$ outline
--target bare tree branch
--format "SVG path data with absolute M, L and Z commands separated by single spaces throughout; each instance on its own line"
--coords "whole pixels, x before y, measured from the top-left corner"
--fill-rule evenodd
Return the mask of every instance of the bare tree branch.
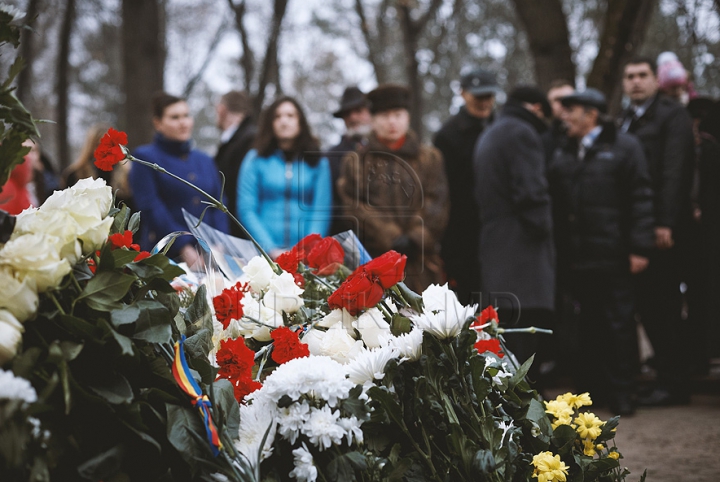
M 355 10 L 359 18 L 361 31 L 365 40 L 368 53 L 368 61 L 372 64 L 378 83 L 381 83 L 381 77 L 380 72 L 383 70 L 380 63 L 375 45 L 377 45 L 372 37 L 362 1 L 363 0 L 355 0 Z
M 247 31 L 244 25 L 244 18 L 246 10 L 246 3 L 243 1 L 236 5 L 232 0 L 228 0 L 228 4 L 234 13 L 235 23 L 237 29 L 239 33 L 243 52 L 240 62 L 243 69 L 245 86 L 246 91 L 250 93 L 252 86 L 252 81 L 254 77 L 255 63 L 254 56 L 249 44 L 248 35 Z
M 224 19 L 214 35 L 208 48 L 208 50 L 201 65 L 198 70 L 190 79 L 187 83 L 183 92 L 183 97 L 188 98 L 196 85 L 202 77 L 203 74 L 207 68 L 214 55 L 214 53 L 224 33 L 227 29 L 227 19 Z
M 420 16 L 417 21 L 413 21 L 413 27 L 415 31 L 419 34 L 426 26 L 430 19 L 435 16 L 439 8 L 442 4 L 444 0 L 432 0 L 432 1 L 425 13 Z M 403 2 L 407 4 L 408 0 L 401 0 Z
M 29 0 L 26 13 L 27 23 L 27 28 L 23 29 L 21 33 L 21 39 L 19 55 L 23 58 L 26 67 L 19 73 L 17 80 L 17 96 L 22 102 L 27 103 L 32 83 L 32 65 L 35 56 L 34 41 L 33 37 L 35 33 L 32 28 L 40 11 L 40 0 Z
M 271 77 L 273 77 L 273 62 L 277 63 L 277 47 L 280 35 L 282 22 L 286 11 L 288 0 L 274 0 L 274 5 L 271 32 L 268 41 L 260 75 L 257 94 L 254 99 L 254 110 L 257 114 L 261 111 L 265 98 L 265 91 L 267 86 L 270 82 Z

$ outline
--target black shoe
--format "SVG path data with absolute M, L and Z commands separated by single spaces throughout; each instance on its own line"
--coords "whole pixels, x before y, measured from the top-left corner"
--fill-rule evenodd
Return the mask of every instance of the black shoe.
M 630 396 L 626 394 L 619 394 L 615 395 L 609 405 L 610 410 L 614 415 L 627 416 L 632 416 L 635 412 L 635 407 L 633 402 Z
M 690 398 L 689 394 L 680 394 L 674 393 L 665 389 L 657 388 L 647 395 L 639 398 L 638 401 L 639 405 L 651 407 L 685 405 L 690 404 Z

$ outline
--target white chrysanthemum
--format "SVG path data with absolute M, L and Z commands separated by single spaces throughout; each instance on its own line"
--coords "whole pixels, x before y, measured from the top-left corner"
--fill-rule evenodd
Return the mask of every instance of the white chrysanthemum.
M 353 323 L 357 318 L 349 313 L 345 308 L 340 309 L 334 309 L 317 323 L 317 326 L 329 328 L 337 323 L 341 322 L 343 327 L 350 333 L 354 332 Z
M 363 349 L 363 343 L 352 338 L 343 327 L 341 323 L 336 323 L 325 332 L 314 329 L 309 330 L 303 337 L 302 341 L 308 345 L 309 350 L 312 355 L 321 356 L 327 356 L 340 363 L 346 363 Z
M 292 451 L 294 458 L 294 469 L 289 474 L 289 476 L 293 477 L 300 482 L 315 482 L 317 479 L 318 471 L 314 464 L 313 456 L 312 455 L 307 448 L 307 446 L 303 443 L 302 447 L 295 449 Z
M 336 444 L 340 444 L 346 431 L 337 423 L 340 415 L 339 410 L 333 410 L 326 405 L 319 409 L 313 407 L 307 420 L 302 429 L 302 433 L 308 437 L 311 443 L 316 446 L 322 451 Z
M 310 407 L 306 401 L 293 403 L 286 407 L 282 408 L 278 408 L 277 415 L 278 429 L 278 433 L 291 443 L 294 444 L 299 434 L 299 432 L 304 424 L 310 411 Z
M 402 357 L 405 360 L 415 361 L 419 359 L 422 353 L 423 331 L 416 327 L 409 333 L 398 336 L 391 336 L 380 339 L 382 345 L 386 345 L 396 349 L 398 352 L 398 356 Z
M 475 310 L 475 306 L 464 307 L 460 310 L 430 312 L 426 311 L 425 313 L 418 315 L 412 315 L 411 319 L 416 326 L 424 331 L 428 332 L 440 339 L 447 339 L 456 337 L 460 332 L 466 320 L 474 314 Z
M 496 375 L 492 377 L 492 381 L 494 385 L 498 386 L 502 386 L 504 378 L 509 378 L 513 376 L 511 372 L 506 370 L 507 368 L 507 364 L 503 362 Z
M 358 444 L 362 444 L 364 439 L 363 434 L 361 427 L 362 422 L 355 417 L 354 415 L 349 418 L 340 418 L 338 421 L 338 425 L 344 429 L 347 440 L 350 445 L 353 443 L 353 437 Z
M 245 456 L 253 467 L 257 466 L 260 462 L 270 456 L 272 453 L 276 430 L 276 422 L 274 419 L 274 410 L 260 400 L 256 400 L 254 404 L 240 405 L 240 420 L 238 436 L 238 440 L 234 443 L 236 449 Z M 261 460 L 258 460 L 258 455 L 260 451 L 260 446 L 266 433 L 268 434 L 261 456 Z
M 346 370 L 344 366 L 328 357 L 320 356 L 310 356 L 291 360 L 279 366 L 271 375 L 266 378 L 259 395 L 273 401 L 279 400 L 283 395 L 287 395 L 294 400 L 298 400 L 302 395 L 306 395 L 327 401 L 330 406 L 335 407 L 339 399 L 346 399 L 354 384 L 346 378 Z
M 247 277 L 251 288 L 255 293 L 259 293 L 267 289 L 275 274 L 272 268 L 265 258 L 260 256 L 256 256 L 249 261 L 247 265 L 242 270 Z
M 443 285 L 432 284 L 425 289 L 422 294 L 423 303 L 425 311 L 447 311 L 459 303 L 456 296 L 455 292 L 449 289 L 447 283 Z
M 11 22 L 18 21 L 25 18 L 26 14 L 21 10 L 13 6 L 4 3 L 0 3 L 0 11 L 5 13 L 12 17 Z
M 389 360 L 396 358 L 398 354 L 397 350 L 389 346 L 370 350 L 365 349 L 350 361 L 346 366 L 348 374 L 349 380 L 355 384 L 361 384 L 367 388 L 376 380 L 381 380 L 384 376 L 384 370 Z
M 21 400 L 29 404 L 37 401 L 37 395 L 35 390 L 27 379 L 17 377 L 11 372 L 0 369 L 0 399 L 13 400 Z
M 499 423 L 498 427 L 503 430 L 502 437 L 501 435 L 500 447 L 502 447 L 504 443 L 505 437 L 507 433 L 513 426 L 513 422 L 511 420 L 510 423 L 502 422 Z
M 379 339 L 382 336 L 387 336 L 391 334 L 390 330 L 390 326 L 384 318 L 381 311 L 376 308 L 371 308 L 364 313 L 353 323 L 353 327 L 357 329 L 360 334 L 363 341 L 368 348 L 374 348 L 382 346 Z
M 303 289 L 298 286 L 290 273 L 284 272 L 281 275 L 273 277 L 268 286 L 267 292 L 263 298 L 263 304 L 267 307 L 277 312 L 294 313 L 300 309 L 304 304 L 304 300 L 299 296 L 303 294 Z

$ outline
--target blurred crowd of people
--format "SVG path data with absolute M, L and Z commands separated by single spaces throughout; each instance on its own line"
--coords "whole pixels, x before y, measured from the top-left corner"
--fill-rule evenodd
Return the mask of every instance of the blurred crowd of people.
M 593 398 L 619 414 L 631 414 L 637 405 L 683 404 L 689 402 L 688 374 L 707 371 L 720 310 L 714 294 L 720 292 L 720 102 L 696 94 L 687 72 L 674 54 L 665 52 L 657 59 L 637 57 L 624 66 L 622 83 L 627 107 L 617 117 L 610 117 L 607 98 L 594 88 L 575 91 L 574 82 L 559 79 L 545 92 L 534 86 L 515 86 L 500 109 L 495 104 L 501 90 L 492 71 L 475 68 L 459 79 L 464 105 L 435 133 L 432 146 L 423 142 L 410 127 L 412 91 L 400 84 L 383 84 L 366 94 L 356 87 L 347 87 L 333 116 L 342 119 L 347 128 L 338 145 L 322 150 L 297 99 L 280 96 L 254 120 L 248 95 L 234 90 L 221 97 L 216 107 L 219 145 L 214 159 L 192 146 L 193 120 L 186 100 L 164 93 L 156 95 L 152 108 L 155 133 L 152 143 L 136 148 L 133 155 L 164 167 L 216 197 L 224 196 L 228 208 L 273 258 L 312 232 L 323 236 L 353 229 L 372 257 L 393 249 L 408 256 L 406 283 L 418 292 L 432 283 L 448 282 L 463 303 L 492 304 L 499 308 L 502 323 L 521 327 L 534 326 L 555 329 L 555 337 L 509 335 L 508 342 L 520 361 L 537 354 L 531 377 L 542 383 L 555 368 L 571 374 L 579 390 L 593 390 Z M 148 250 L 171 232 L 186 230 L 182 208 L 199 218 L 207 208 L 195 191 L 142 165 L 124 165 L 110 175 L 93 167 L 93 152 L 108 125 L 93 127 L 79 157 L 55 182 L 49 162 L 42 162 L 36 144 L 0 193 L 0 208 L 14 214 L 42 202 L 50 191 L 88 176 L 105 177 L 124 201 L 142 213 L 140 245 Z M 634 382 L 639 371 L 637 321 L 641 322 L 652 344 L 655 382 L 639 393 Z M 217 210 L 208 210 L 202 220 L 221 231 L 242 237 L 244 233 Z M 190 240 L 178 239 L 169 253 L 193 266 L 199 257 Z M 677 338 L 695 346 L 678 361 Z

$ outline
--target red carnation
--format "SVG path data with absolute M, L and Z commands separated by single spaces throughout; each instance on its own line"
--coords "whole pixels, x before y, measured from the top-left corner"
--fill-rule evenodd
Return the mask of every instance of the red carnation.
M 334 274 L 343 262 L 345 254 L 343 248 L 337 240 L 331 237 L 327 237 L 315 243 L 313 247 L 307 254 L 306 260 L 308 266 L 317 270 L 316 274 L 320 276 L 328 276 Z
M 489 351 L 497 355 L 502 358 L 504 356 L 502 352 L 499 339 L 495 338 L 489 338 L 491 339 L 481 340 L 477 341 L 474 346 L 479 353 L 484 353 Z
M 407 256 L 399 254 L 395 251 L 391 250 L 363 265 L 364 269 L 385 289 L 389 288 L 393 286 L 403 279 L 407 260 Z
M 239 320 L 243 315 L 242 299 L 245 292 L 249 290 L 249 285 L 238 282 L 237 284 L 229 288 L 225 289 L 218 295 L 213 298 L 213 304 L 215 311 L 217 320 L 222 324 L 225 330 L 232 319 Z
M 110 235 L 109 239 L 112 245 L 112 249 L 123 248 L 132 249 L 130 250 L 140 251 L 140 245 L 132 243 L 133 239 L 133 234 L 131 230 L 127 230 L 122 234 L 119 233 Z
M 279 255 L 275 260 L 280 267 L 280 268 L 289 273 L 293 273 L 297 272 L 299 262 L 301 261 L 299 254 L 296 248 L 294 248 Z
M 500 322 L 496 311 L 492 305 L 491 305 L 482 310 L 480 314 L 477 318 L 480 325 L 486 324 L 491 321 Z
M 110 128 L 106 134 L 102 137 L 98 146 L 94 153 L 95 165 L 100 169 L 106 171 L 112 171 L 114 165 L 125 159 L 126 155 L 122 146 L 126 145 L 128 141 L 126 133 Z
M 151 255 L 151 253 L 147 251 L 142 251 L 138 253 L 138 254 L 133 260 L 133 262 L 138 262 L 145 259 L 150 257 Z
M 242 403 L 245 397 L 251 393 L 263 387 L 260 382 L 254 380 L 249 376 L 245 376 L 231 381 L 233 384 L 235 397 L 238 402 Z
M 300 341 L 297 333 L 287 327 L 281 327 L 271 331 L 271 336 L 274 342 L 273 350 L 271 356 L 276 363 L 281 364 L 296 358 L 306 357 L 310 355 L 308 346 Z
M 218 375 L 219 378 L 226 378 L 233 381 L 243 377 L 251 377 L 254 361 L 255 353 L 245 345 L 243 337 L 240 337 L 234 340 L 229 339 L 221 341 L 221 346 L 216 355 L 216 361 L 220 368 Z

